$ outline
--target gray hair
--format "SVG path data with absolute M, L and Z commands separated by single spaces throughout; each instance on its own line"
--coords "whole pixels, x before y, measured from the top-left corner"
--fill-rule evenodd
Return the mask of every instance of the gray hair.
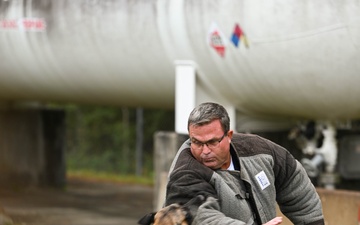
M 206 102 L 199 105 L 193 109 L 189 116 L 188 121 L 188 130 L 191 125 L 194 126 L 201 126 L 209 123 L 215 120 L 219 119 L 224 132 L 228 132 L 230 128 L 230 119 L 228 114 L 226 110 L 222 105 L 215 103 L 210 102 Z

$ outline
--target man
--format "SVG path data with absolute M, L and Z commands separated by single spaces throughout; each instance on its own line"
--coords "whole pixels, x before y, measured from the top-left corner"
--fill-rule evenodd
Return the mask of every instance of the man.
M 230 119 L 224 107 L 215 103 L 203 103 L 196 107 L 189 116 L 188 123 L 189 140 L 182 145 L 174 159 L 171 167 L 166 196 L 166 206 L 179 203 L 186 204 L 192 215 L 191 224 L 223 225 L 230 224 L 253 224 L 258 225 L 263 224 L 272 225 L 281 224 L 281 218 L 275 216 L 277 202 L 281 210 L 294 224 L 309 225 L 324 225 L 321 202 L 317 193 L 301 164 L 284 148 L 270 141 L 255 135 L 235 133 L 230 129 Z M 193 201 L 200 196 L 204 201 Z

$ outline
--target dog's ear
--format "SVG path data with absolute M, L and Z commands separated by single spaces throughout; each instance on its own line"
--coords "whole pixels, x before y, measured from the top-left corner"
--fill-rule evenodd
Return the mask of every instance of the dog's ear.
M 141 218 L 138 222 L 138 224 L 143 225 L 150 225 L 154 223 L 154 218 L 156 213 L 155 212 L 151 212 L 153 213 L 150 213 Z
M 184 211 L 186 211 L 185 220 L 189 225 L 192 224 L 193 220 L 193 216 L 190 211 L 188 207 L 184 207 Z
M 198 207 L 206 201 L 206 195 L 204 194 L 200 194 L 198 195 L 186 203 L 187 204 L 182 205 L 183 211 L 187 212 L 186 213 L 185 220 L 186 220 L 188 224 L 192 224 L 194 217 L 194 215 L 196 215 L 198 208 Z
M 206 201 L 206 195 L 202 194 L 200 194 L 198 195 L 186 203 L 184 206 L 188 207 L 190 206 L 194 206 L 198 207 L 203 203 Z

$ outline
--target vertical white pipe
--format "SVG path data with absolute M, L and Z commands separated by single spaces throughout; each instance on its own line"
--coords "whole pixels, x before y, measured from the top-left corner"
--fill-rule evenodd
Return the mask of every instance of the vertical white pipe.
M 187 122 L 189 114 L 196 105 L 196 67 L 194 61 L 179 60 L 181 61 L 175 61 L 176 70 L 175 87 L 175 131 L 180 134 L 188 134 L 187 127 Z

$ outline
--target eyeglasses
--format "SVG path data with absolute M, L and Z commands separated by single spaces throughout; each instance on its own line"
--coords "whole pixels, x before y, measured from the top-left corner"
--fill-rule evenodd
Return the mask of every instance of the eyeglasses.
M 227 132 L 225 132 L 223 136 L 221 138 L 217 139 L 213 139 L 206 142 L 201 142 L 195 139 L 193 139 L 191 140 L 191 144 L 194 148 L 201 149 L 205 144 L 208 148 L 213 149 L 217 148 L 225 136 L 226 136 Z

